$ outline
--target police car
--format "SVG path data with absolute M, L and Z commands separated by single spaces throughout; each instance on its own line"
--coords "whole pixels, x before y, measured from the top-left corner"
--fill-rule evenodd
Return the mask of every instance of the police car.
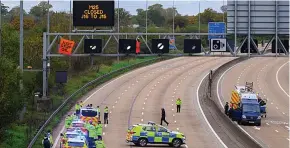
M 93 122 L 93 126 L 94 125 L 98 124 L 98 117 L 97 119 L 98 114 L 99 114 L 97 110 L 92 108 L 82 108 L 80 112 L 80 117 L 81 121 L 86 122 L 92 121 Z
M 130 127 L 129 128 L 127 134 L 126 141 L 127 143 L 131 142 L 138 146 L 145 147 L 148 143 L 153 144 L 168 144 L 171 146 L 175 147 L 179 147 L 183 144 L 185 144 L 186 138 L 182 133 L 175 131 L 171 131 L 163 126 L 157 125 L 153 122 L 149 121 L 148 124 L 136 124 Z

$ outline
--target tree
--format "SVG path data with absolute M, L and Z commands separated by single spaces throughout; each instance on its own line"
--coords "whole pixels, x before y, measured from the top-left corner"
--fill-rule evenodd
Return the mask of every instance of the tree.
M 49 2 L 43 1 L 38 4 L 38 5 L 31 8 L 29 14 L 33 15 L 37 17 L 42 17 L 46 15 L 48 11 L 49 8 L 50 10 L 53 6 L 50 4 L 47 3 Z
M 121 28 L 123 25 L 123 27 L 127 27 L 132 24 L 131 19 L 131 14 L 123 8 L 119 8 L 119 14 L 120 24 Z M 118 8 L 116 9 L 115 10 L 115 24 L 118 25 L 117 22 L 118 24 L 117 20 L 118 22 Z
M 174 19 L 174 28 L 180 27 L 178 28 L 183 28 L 187 26 L 189 22 L 187 18 L 183 16 L 176 16 Z M 169 26 L 172 26 L 173 21 L 172 17 L 169 21 L 168 19 L 168 22 L 167 22 Z
M 163 9 L 163 5 L 159 4 L 155 4 L 153 5 L 148 7 L 148 18 L 158 27 L 160 27 L 164 25 L 165 23 L 165 18 L 162 11 Z
M 9 14 L 13 17 L 11 18 L 18 16 L 20 16 L 20 6 L 16 6 L 12 8 L 9 12 Z M 23 14 L 26 15 L 27 14 L 25 10 L 23 10 Z
M 5 16 L 8 12 L 8 8 L 10 7 L 3 5 L 5 4 L 1 3 L 2 6 L 1 9 L 2 16 L 3 14 Z
M 136 10 L 137 12 L 136 20 L 139 26 L 141 27 L 145 27 L 146 23 L 146 11 L 145 11 L 142 9 L 138 9 Z
M 34 27 L 35 25 L 35 23 L 34 18 L 33 18 L 29 16 L 25 16 L 23 20 L 23 28 L 26 29 L 30 29 Z M 16 16 L 12 19 L 11 24 L 15 30 L 19 30 L 20 26 L 20 17 L 18 16 Z
M 17 65 L 10 60 L 4 56 L 1 56 L 0 59 L 0 103 L 0 109 L 1 107 L 0 113 L 1 119 L 0 123 L 0 127 L 4 127 L 8 125 L 7 123 L 11 123 L 15 118 L 16 120 L 18 111 L 20 110 L 23 104 L 23 100 L 24 100 L 21 95 L 22 94 L 20 90 L 19 83 L 21 76 L 19 69 L 17 69 Z

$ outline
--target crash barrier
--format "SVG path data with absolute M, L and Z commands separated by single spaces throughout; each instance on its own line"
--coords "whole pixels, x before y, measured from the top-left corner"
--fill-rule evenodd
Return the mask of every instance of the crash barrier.
M 50 122 L 54 117 L 55 115 L 59 113 L 59 112 L 68 102 L 69 101 L 76 96 L 81 93 L 86 89 L 89 87 L 91 87 L 105 82 L 104 80 L 109 77 L 112 76 L 120 74 L 130 70 L 144 66 L 158 61 L 166 60 L 172 58 L 170 57 L 159 57 L 157 58 L 156 58 L 148 60 L 131 65 L 118 69 L 99 77 L 98 78 L 87 83 L 79 89 L 73 93 L 68 97 L 65 100 L 50 116 L 41 127 L 31 141 L 28 146 L 28 148 L 30 148 L 33 146 L 37 139 L 44 130 L 45 128 Z
M 210 72 L 206 79 L 204 79 L 199 90 L 198 90 L 200 95 L 199 97 L 203 111 L 204 111 L 208 121 L 224 143 L 226 145 L 229 147 L 244 147 L 259 148 L 264 147 L 259 143 L 253 139 L 246 133 L 233 122 L 224 114 L 224 110 L 221 106 L 217 97 L 217 83 L 219 78 L 225 70 L 234 65 L 245 60 L 250 59 L 246 57 L 242 57 L 244 58 L 238 58 L 226 63 L 215 70 Z

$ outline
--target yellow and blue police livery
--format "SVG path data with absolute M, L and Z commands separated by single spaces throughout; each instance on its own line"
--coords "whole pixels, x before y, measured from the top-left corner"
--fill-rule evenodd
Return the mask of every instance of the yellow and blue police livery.
M 184 135 L 182 133 L 175 131 L 171 131 L 163 126 L 157 125 L 153 122 L 149 122 L 148 124 L 138 124 L 131 126 L 128 130 L 126 141 L 134 143 L 135 145 L 144 147 L 145 146 L 149 143 L 152 144 L 168 144 L 171 146 L 175 147 L 179 147 L 183 144 L 185 144 L 186 139 Z

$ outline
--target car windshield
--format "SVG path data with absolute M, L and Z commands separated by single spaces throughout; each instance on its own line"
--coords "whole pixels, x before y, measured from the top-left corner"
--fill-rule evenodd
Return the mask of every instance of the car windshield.
M 260 108 L 259 105 L 243 105 L 243 112 L 260 112 Z
M 90 117 L 94 117 L 97 116 L 97 111 L 91 110 L 82 110 L 81 115 L 82 113 L 82 116 Z
M 66 134 L 66 137 L 69 138 L 74 138 L 78 136 L 78 134 Z
M 68 146 L 77 147 L 84 147 L 84 143 L 82 142 L 68 142 Z
M 75 127 L 83 127 L 83 124 L 81 123 L 73 123 L 72 126 Z

